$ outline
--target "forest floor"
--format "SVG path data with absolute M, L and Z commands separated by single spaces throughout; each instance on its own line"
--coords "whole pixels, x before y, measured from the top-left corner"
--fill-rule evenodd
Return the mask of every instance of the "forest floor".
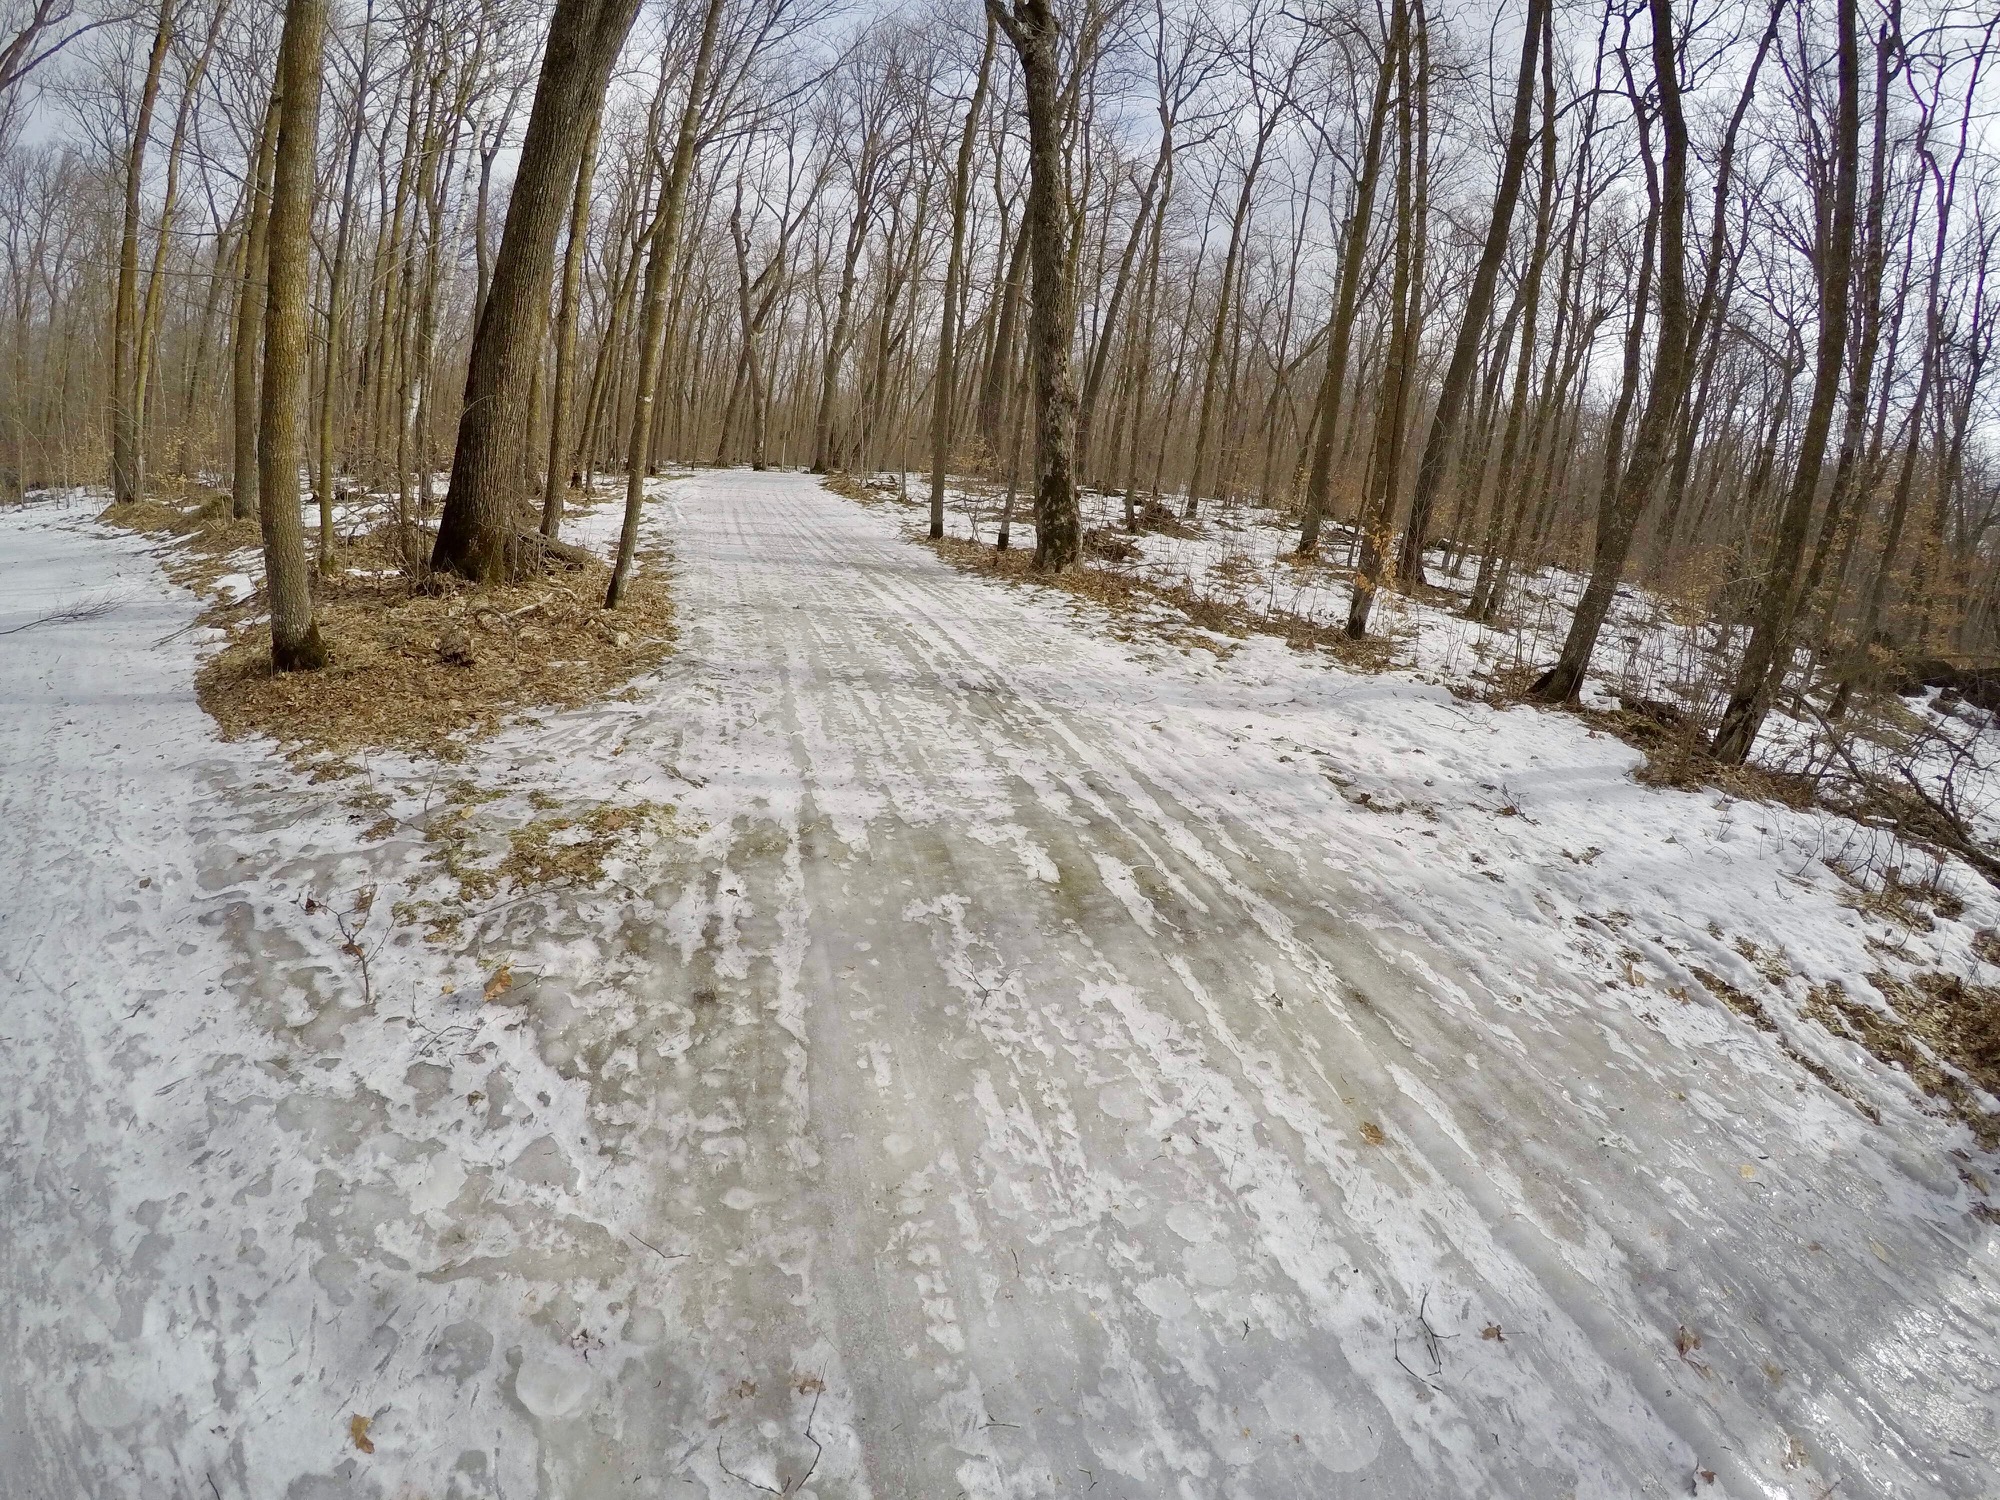
M 1928 906 L 1873 898 L 1835 870 L 1861 832 L 1831 813 L 1637 784 L 1638 753 L 1576 717 L 1466 700 L 1412 672 L 1358 672 L 1267 635 L 1141 628 L 1093 599 L 970 578 L 907 540 L 896 508 L 855 506 L 802 476 L 714 471 L 662 486 L 647 539 L 672 551 L 678 651 L 625 695 L 520 719 L 452 764 L 387 752 L 310 772 L 255 741 L 222 742 L 194 700 L 194 675 L 217 643 L 146 537 L 97 526 L 82 500 L 0 512 L 0 1188 L 0 1496 L 270 1497 L 963 1496 L 1983 1496 L 2000 1439 L 2000 1258 L 1992 1108 L 1925 1043 L 1920 1012 L 1941 986 L 1993 984 L 2000 897 L 1955 865 Z M 571 534 L 601 547 L 616 519 L 604 513 Z

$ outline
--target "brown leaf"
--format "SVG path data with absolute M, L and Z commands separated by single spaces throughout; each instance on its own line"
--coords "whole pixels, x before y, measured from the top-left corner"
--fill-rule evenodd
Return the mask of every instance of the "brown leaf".
M 1505 1336 L 1499 1324 L 1488 1324 L 1481 1330 L 1481 1338 L 1485 1340 L 1504 1342 Z
M 1380 1146 L 1386 1142 L 1386 1135 L 1379 1125 L 1372 1121 L 1363 1121 L 1359 1127 L 1359 1134 L 1363 1142 L 1371 1146 Z
M 803 1375 L 796 1378 L 795 1390 L 801 1395 L 824 1392 L 825 1388 L 825 1383 L 820 1375 Z
M 365 1454 L 372 1454 L 376 1451 L 368 1432 L 373 1419 L 367 1415 L 355 1414 L 350 1417 L 349 1424 L 350 1437 L 354 1447 Z
M 493 973 L 484 986 L 484 999 L 489 1002 L 493 1001 L 508 992 L 513 984 L 511 962 L 503 964 Z
M 342 945 L 340 951 L 345 955 L 358 959 L 365 957 L 363 949 L 356 943 L 351 940 Z
M 758 1388 L 756 1383 L 746 1377 L 740 1380 L 731 1393 L 740 1399 L 747 1399 L 755 1396 Z
M 1678 1327 L 1675 1336 L 1675 1344 L 1677 1351 L 1684 1359 L 1692 1352 L 1702 1347 L 1702 1340 L 1700 1335 L 1683 1324 Z

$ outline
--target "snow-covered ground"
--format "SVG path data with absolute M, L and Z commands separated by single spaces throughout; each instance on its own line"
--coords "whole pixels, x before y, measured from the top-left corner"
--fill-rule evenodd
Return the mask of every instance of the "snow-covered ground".
M 1633 751 L 1566 716 L 1486 707 L 1401 675 L 1353 675 L 1255 636 L 1228 657 L 1111 636 L 1094 605 L 967 578 L 904 540 L 897 511 L 861 509 L 801 477 L 731 472 L 675 480 L 648 525 L 676 554 L 682 649 L 629 698 L 520 724 L 448 770 L 381 756 L 348 778 L 314 782 L 256 744 L 219 744 L 191 700 L 194 602 L 161 579 L 142 539 L 99 530 L 76 505 L 0 511 L 0 631 L 87 601 L 109 611 L 0 637 L 0 1192 L 0 1495 L 379 1496 L 1306 1496 L 1988 1496 L 2000 1437 L 2000 1232 L 1979 1209 L 1997 1164 L 1892 1070 L 1803 1017 L 1810 986 L 1935 968 L 1994 983 L 1970 945 L 2000 900 L 1955 868 L 1964 914 L 1919 934 L 1857 911 L 1824 859 L 1851 833 L 1832 817 L 1635 785 Z M 672 803 L 594 889 L 491 897 L 444 943 L 426 941 L 415 904 L 448 896 L 430 824 L 449 811 L 496 835 L 547 808 Z M 1709 979 L 1758 998 L 1772 1031 L 1725 1007 Z

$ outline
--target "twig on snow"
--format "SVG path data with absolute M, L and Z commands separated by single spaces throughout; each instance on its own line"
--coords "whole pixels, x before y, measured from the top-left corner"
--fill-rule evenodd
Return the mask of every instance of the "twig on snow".
M 109 599 L 62 607 L 48 614 L 5 629 L 0 629 L 0 637 L 22 632 L 44 625 L 64 623 L 79 623 L 99 618 L 110 612 L 114 605 Z

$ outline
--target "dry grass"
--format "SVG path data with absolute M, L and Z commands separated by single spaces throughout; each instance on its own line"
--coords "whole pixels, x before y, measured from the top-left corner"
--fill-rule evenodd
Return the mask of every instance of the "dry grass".
M 1234 649 L 1225 638 L 1263 634 L 1273 636 L 1300 650 L 1323 650 L 1354 670 L 1381 671 L 1401 664 L 1406 643 L 1397 636 L 1380 634 L 1352 641 L 1340 627 L 1319 624 L 1285 612 L 1252 610 L 1215 595 L 1200 593 L 1185 584 L 1161 584 L 1134 574 L 1085 562 L 1056 574 L 1034 572 L 1031 550 L 1011 548 L 1004 553 L 987 544 L 950 537 L 916 539 L 961 570 L 1016 584 L 1040 584 L 1091 601 L 1122 617 L 1130 627 L 1142 627 L 1176 645 L 1199 647 L 1224 656 Z M 1123 533 L 1094 530 L 1084 535 L 1084 556 L 1118 556 L 1095 537 L 1123 540 Z M 1166 605 L 1196 630 L 1181 629 L 1175 621 L 1145 612 L 1148 605 Z
M 1966 1123 L 1986 1149 L 2000 1148 L 2000 1114 L 1982 1108 L 1973 1089 L 2000 1095 L 2000 988 L 1975 985 L 1945 971 L 1921 971 L 1904 980 L 1880 971 L 1865 976 L 1894 1008 L 1887 1012 L 1848 997 L 1838 980 L 1814 987 L 1803 1013 L 1835 1035 L 1855 1041 L 1884 1062 L 1902 1069 L 1919 1089 L 1941 1100 L 1952 1114 Z
M 874 505 L 898 502 L 899 492 L 893 488 L 885 489 L 876 488 L 845 472 L 835 471 L 822 476 L 821 483 L 827 489 L 846 498 L 865 504 Z
M 220 577 L 231 571 L 231 559 L 242 550 L 261 547 L 261 535 L 256 518 L 234 519 L 229 494 L 192 486 L 180 497 L 147 497 L 121 505 L 114 503 L 95 517 L 100 523 L 151 535 L 180 539 L 180 544 L 167 552 L 162 561 L 171 578 L 198 593 L 206 593 Z
M 600 608 L 610 569 L 601 563 L 561 568 L 511 584 L 481 588 L 405 566 L 405 548 L 393 525 L 384 522 L 337 542 L 332 575 L 314 574 L 315 605 L 329 660 L 321 672 L 278 675 L 270 669 L 261 587 L 242 601 L 211 603 L 201 622 L 226 631 L 227 642 L 197 673 L 197 697 L 227 738 L 266 734 L 294 753 L 320 759 L 366 748 L 393 748 L 451 760 L 513 717 L 538 709 L 563 709 L 607 694 L 655 666 L 671 651 L 675 633 L 663 557 L 650 553 L 615 612 Z M 230 519 L 228 496 L 210 492 L 181 499 L 151 498 L 107 509 L 100 521 L 181 540 L 162 559 L 171 578 L 203 594 L 262 542 L 256 521 Z M 308 536 L 308 554 L 317 557 L 316 537 Z
M 430 941 L 449 942 L 459 938 L 463 924 L 549 891 L 592 888 L 607 879 L 606 862 L 637 847 L 649 832 L 666 837 L 679 829 L 674 806 L 649 801 L 593 804 L 578 811 L 551 812 L 552 799 L 532 797 L 540 814 L 524 824 L 506 828 L 478 811 L 504 794 L 461 780 L 447 789 L 444 806 L 420 825 L 432 866 L 445 885 L 439 896 L 397 904 L 397 920 L 421 922 Z
M 534 709 L 563 709 L 600 697 L 660 663 L 675 640 L 672 605 L 657 565 L 638 574 L 615 612 L 600 608 L 610 569 L 594 563 L 509 584 L 479 588 L 438 576 L 419 591 L 401 575 L 367 576 L 344 572 L 321 582 L 316 603 L 329 664 L 317 674 L 274 674 L 263 629 L 251 615 L 254 601 L 214 607 L 211 621 L 231 630 L 229 643 L 203 666 L 197 678 L 198 697 L 229 739 L 261 733 L 307 753 L 391 747 L 451 760 L 512 717 Z M 354 568 L 354 554 L 345 550 L 337 561 Z
M 1712 787 L 1749 800 L 1777 803 L 1798 811 L 1814 805 L 1819 793 L 1818 781 L 1812 776 L 1751 765 L 1731 767 L 1708 754 L 1708 730 L 1697 718 L 1674 705 L 1648 699 L 1622 698 L 1617 709 L 1570 708 L 1575 717 L 1641 751 L 1647 759 L 1633 774 L 1641 784 L 1691 792 Z M 1524 702 L 1528 685 L 1537 674 L 1531 670 L 1514 671 L 1495 671 L 1496 689 L 1491 702 Z

